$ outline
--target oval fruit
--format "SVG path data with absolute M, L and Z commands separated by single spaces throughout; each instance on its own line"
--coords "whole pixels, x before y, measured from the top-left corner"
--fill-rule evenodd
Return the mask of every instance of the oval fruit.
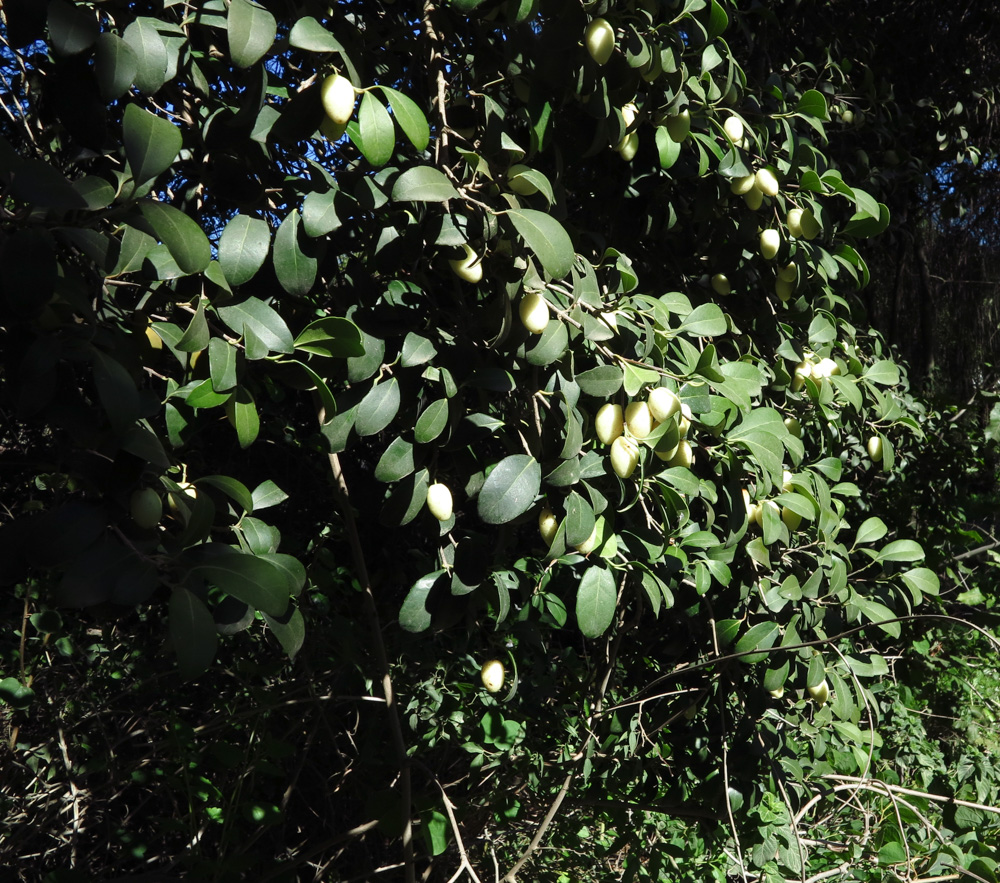
M 681 401 L 675 393 L 664 387 L 658 387 L 651 390 L 648 396 L 647 402 L 649 410 L 655 420 L 661 422 L 671 418 L 681 410 Z
M 320 125 L 320 131 L 325 137 L 331 141 L 337 141 L 343 136 L 346 131 L 347 123 L 337 123 L 328 117 L 324 117 Z
M 811 240 L 817 237 L 821 231 L 821 227 L 812 211 L 808 208 L 803 210 L 800 220 L 800 225 L 802 230 L 802 234 L 807 240 Z
M 321 100 L 326 114 L 333 123 L 344 126 L 353 116 L 356 97 L 353 84 L 347 78 L 335 73 L 326 78 L 321 87 Z
M 677 450 L 674 455 L 668 462 L 668 466 L 673 467 L 682 467 L 690 469 L 693 464 L 694 458 L 694 452 L 690 443 L 682 439 L 678 444 Z
M 538 520 L 539 530 L 543 540 L 547 545 L 551 545 L 558 529 L 558 519 L 550 508 L 546 507 L 539 513 Z
M 812 377 L 813 363 L 807 359 L 802 361 L 795 366 L 791 383 L 791 389 L 794 393 L 800 391 L 803 387 L 807 378 Z
M 440 482 L 428 486 L 426 500 L 427 508 L 438 521 L 445 521 L 451 518 L 453 513 L 453 502 L 451 493 L 448 487 Z
M 711 285 L 714 291 L 721 296 L 725 296 L 731 294 L 731 285 L 726 274 L 718 273 L 711 278 Z
M 548 325 L 550 318 L 549 307 L 544 298 L 537 292 L 532 291 L 524 294 L 521 300 L 519 308 L 519 316 L 524 327 L 532 334 L 541 334 Z
M 587 50 L 595 62 L 599 65 L 605 65 L 610 58 L 615 48 L 615 35 L 612 27 L 604 18 L 595 18 L 589 24 L 585 33 L 585 43 Z
M 628 479 L 634 471 L 638 463 L 638 448 L 632 440 L 620 435 L 612 444 L 610 456 L 612 467 L 617 475 L 623 479 Z
M 794 282 L 784 280 L 779 277 L 775 281 L 775 294 L 781 302 L 786 302 L 790 300 L 794 294 L 796 287 Z
M 778 271 L 778 278 L 784 281 L 791 282 L 795 282 L 797 279 L 797 268 L 794 262 L 790 262 Z
M 596 547 L 598 538 L 598 528 L 595 522 L 595 526 L 590 535 L 584 542 L 576 545 L 575 549 L 582 554 L 587 555 Z
M 646 438 L 653 429 L 653 417 L 647 403 L 639 401 L 630 403 L 625 410 L 625 424 L 633 437 L 640 440 Z
M 755 187 L 754 187 L 744 194 L 744 199 L 749 209 L 755 211 L 761 207 L 763 200 L 763 193 Z
M 769 228 L 762 231 L 760 235 L 760 251 L 762 256 L 767 260 L 773 259 L 776 255 L 779 249 L 781 242 L 780 235 L 776 229 Z
M 870 457 L 874 462 L 881 462 L 883 455 L 883 443 L 880 436 L 873 436 L 867 440 L 867 450 Z
M 490 693 L 497 693 L 502 689 L 505 678 L 505 669 L 503 663 L 498 659 L 490 659 L 481 666 L 480 676 L 482 683 L 486 690 Z
M 733 115 L 727 118 L 723 126 L 725 133 L 730 140 L 736 144 L 742 141 L 744 134 L 744 126 L 739 117 Z
M 821 706 L 825 704 L 829 698 L 830 692 L 828 683 L 825 678 L 818 684 L 806 689 L 811 698 Z
M 769 691 L 770 696 L 775 699 L 779 699 L 783 697 L 784 693 L 784 688 L 780 687 Z
M 755 176 L 751 174 L 752 175 L 740 176 L 732 179 L 730 186 L 730 191 L 735 195 L 744 195 L 748 193 L 754 188 Z
M 135 491 L 130 497 L 130 515 L 137 526 L 144 530 L 149 530 L 157 526 L 162 518 L 163 510 L 161 497 L 151 488 L 143 488 Z
M 686 109 L 677 114 L 668 117 L 665 124 L 668 136 L 675 142 L 680 143 L 686 139 L 690 131 L 691 123 L 690 112 Z
M 474 284 L 480 282 L 483 276 L 483 268 L 482 263 L 471 246 L 467 243 L 463 243 L 463 247 L 465 251 L 465 257 L 458 259 L 450 259 L 449 263 L 454 273 L 463 280 Z
M 755 187 L 763 194 L 772 197 L 776 196 L 779 191 L 779 187 L 778 182 L 774 174 L 768 168 L 762 168 L 757 171 L 755 177 Z
M 794 417 L 786 417 L 783 422 L 790 434 L 797 438 L 801 438 L 801 425 L 798 419 Z
M 841 369 L 835 360 L 828 358 L 823 358 L 811 368 L 813 377 L 820 380 L 827 378 L 831 376 L 841 374 Z
M 801 222 L 803 210 L 797 207 L 789 210 L 786 215 L 786 226 L 790 236 L 797 238 L 803 238 L 803 232 Z
M 790 531 L 794 531 L 798 529 L 802 520 L 802 516 L 787 507 L 782 507 L 781 512 L 781 518 L 783 522 Z
M 627 162 L 631 161 L 635 156 L 638 150 L 639 144 L 639 139 L 638 132 L 631 132 L 626 135 L 616 149 L 622 158 Z
M 595 418 L 595 431 L 599 440 L 605 444 L 610 444 L 624 432 L 624 421 L 622 407 L 617 404 L 607 403 L 599 409 Z

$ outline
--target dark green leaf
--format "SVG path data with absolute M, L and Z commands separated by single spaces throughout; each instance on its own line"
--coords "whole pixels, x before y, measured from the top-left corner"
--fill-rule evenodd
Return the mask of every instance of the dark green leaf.
M 442 398 L 428 405 L 417 420 L 414 432 L 414 437 L 418 443 L 427 443 L 437 438 L 445 428 L 448 418 L 448 398 Z
M 275 18 L 271 13 L 252 0 L 231 0 L 227 18 L 227 31 L 231 58 L 236 65 L 243 68 L 249 67 L 261 59 L 273 45 L 277 31 Z
M 174 207 L 160 202 L 145 200 L 138 204 L 143 217 L 148 222 L 154 234 L 166 247 L 177 264 L 184 273 L 191 274 L 203 271 L 208 265 L 212 257 L 210 243 L 198 223 Z
M 182 136 L 179 127 L 133 104 L 129 104 L 124 111 L 122 137 L 126 155 L 136 184 L 142 184 L 154 178 L 169 168 L 182 146 Z
M 239 286 L 250 280 L 262 266 L 267 256 L 270 243 L 270 234 L 267 224 L 264 220 L 236 214 L 227 224 L 220 238 L 218 248 L 218 260 L 230 285 Z
M 350 320 L 339 317 L 328 316 L 314 321 L 304 328 L 294 341 L 294 347 L 316 355 L 340 358 L 358 357 L 364 354 L 360 329 Z
M 95 58 L 95 70 L 102 99 L 106 101 L 117 99 L 129 89 L 138 75 L 139 65 L 135 52 L 130 45 L 117 35 L 107 32 L 98 37 Z
M 510 455 L 500 462 L 488 476 L 479 494 L 478 511 L 481 518 L 488 524 L 502 524 L 513 520 L 526 511 L 533 505 L 541 484 L 541 467 L 535 459 L 527 455 Z
M 614 576 L 607 568 L 596 564 L 589 566 L 580 582 L 576 602 L 576 614 L 578 626 L 585 637 L 594 638 L 601 636 L 610 626 L 614 618 L 617 599 L 617 594 Z
M 294 352 L 294 341 L 290 331 L 282 318 L 273 308 L 256 298 L 249 298 L 242 303 L 232 306 L 219 308 L 218 312 L 223 321 L 238 335 L 244 337 L 251 335 L 264 344 L 267 350 L 275 352 L 290 353 Z
M 289 597 L 286 576 L 271 563 L 261 558 L 215 543 L 210 543 L 195 547 L 186 553 L 190 562 L 189 577 L 203 578 L 210 584 L 248 604 L 256 609 L 277 617 L 283 616 L 288 606 Z
M 355 429 L 359 436 L 368 436 L 379 432 L 386 428 L 396 415 L 399 409 L 400 401 L 400 393 L 399 384 L 395 377 L 388 381 L 377 384 L 368 392 L 359 404 L 355 424 Z
M 429 143 L 430 135 L 429 127 L 426 117 L 417 104 L 405 94 L 386 86 L 380 86 L 387 99 L 398 124 L 417 151 L 424 151 Z
M 575 258 L 575 254 L 572 242 L 567 232 L 555 218 L 543 212 L 529 209 L 508 210 L 507 216 L 528 247 L 536 256 L 549 276 L 556 280 L 566 276 L 572 268 Z
M 384 165 L 392 156 L 395 143 L 395 134 L 392 120 L 386 109 L 372 92 L 365 92 L 361 102 L 356 127 L 348 125 L 348 133 L 371 165 L 377 167 Z
M 422 632 L 431 626 L 431 615 L 426 608 L 426 600 L 436 582 L 445 571 L 437 570 L 417 580 L 409 591 L 400 610 L 399 621 L 400 627 L 409 632 Z
M 176 586 L 172 591 L 169 606 L 169 635 L 178 659 L 178 667 L 183 677 L 192 678 L 206 671 L 214 659 L 218 641 L 218 635 L 213 617 L 204 604 L 194 593 L 182 586 Z
M 273 259 L 276 276 L 283 289 L 292 296 L 304 296 L 309 292 L 316 278 L 318 262 L 315 256 L 305 253 L 300 246 L 298 234 L 300 223 L 300 216 L 297 209 L 293 209 L 282 222 L 275 236 Z
M 396 179 L 390 195 L 393 201 L 438 202 L 458 198 L 459 194 L 443 172 L 430 166 L 415 166 L 408 169 Z
M 100 24 L 92 9 L 88 7 L 72 5 L 64 0 L 49 0 L 48 11 L 48 27 L 50 40 L 57 53 L 64 55 L 72 55 L 80 53 L 92 45 L 100 33 Z

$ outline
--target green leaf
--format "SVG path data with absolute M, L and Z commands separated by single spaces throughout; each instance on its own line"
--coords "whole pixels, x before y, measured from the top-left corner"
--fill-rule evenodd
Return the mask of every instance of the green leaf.
M 713 337 L 725 334 L 728 328 L 724 313 L 719 306 L 710 302 L 697 307 L 685 317 L 679 330 L 691 335 L 702 337 Z
M 210 333 L 205 314 L 205 308 L 206 298 L 200 298 L 196 311 L 183 335 L 174 345 L 175 349 L 185 352 L 197 352 L 206 348 L 210 341 Z
M 288 498 L 288 494 L 283 491 L 272 480 L 267 479 L 255 488 L 252 494 L 252 510 L 254 511 L 279 504 Z
M 270 232 L 267 224 L 263 219 L 236 214 L 227 224 L 220 238 L 218 248 L 218 260 L 229 284 L 235 286 L 241 285 L 253 278 L 263 264 L 267 256 L 270 244 Z
M 156 92 L 166 81 L 168 66 L 168 55 L 167 48 L 157 29 L 157 21 L 151 18 L 140 16 L 128 25 L 122 37 L 132 50 L 137 62 L 137 71 L 134 78 L 134 85 L 142 92 L 149 94 Z
M 246 338 L 251 335 L 264 346 L 266 351 L 261 355 L 253 354 L 260 358 L 266 357 L 268 351 L 291 354 L 294 350 L 294 340 L 284 320 L 273 308 L 256 298 L 251 297 L 239 304 L 218 308 L 218 312 L 223 321 L 239 336 Z
M 206 269 L 212 258 L 211 246 L 204 232 L 197 222 L 172 206 L 160 202 L 144 200 L 139 203 L 139 210 L 151 228 L 153 233 L 166 247 L 182 271 L 187 274 L 199 273 Z
M 375 434 L 385 429 L 394 418 L 399 410 L 400 400 L 399 382 L 393 377 L 387 382 L 377 384 L 371 388 L 359 404 L 355 424 L 355 430 L 359 436 L 366 436 Z
M 74 55 L 84 51 L 92 45 L 100 33 L 100 24 L 92 8 L 72 5 L 64 0 L 49 0 L 47 20 L 50 41 L 57 53 L 64 55 Z
M 142 184 L 154 178 L 169 168 L 182 147 L 182 135 L 179 127 L 133 104 L 129 104 L 124 111 L 122 135 L 126 156 L 136 184 Z
M 341 358 L 358 357 L 364 354 L 361 331 L 353 322 L 345 318 L 329 316 L 311 322 L 294 340 L 295 348 L 320 356 Z
M 304 198 L 302 211 L 303 227 L 307 235 L 311 237 L 322 236 L 340 228 L 342 222 L 337 213 L 337 204 L 338 190 L 332 189 L 325 191 L 313 191 Z
M 431 625 L 431 615 L 426 608 L 426 600 L 436 582 L 445 571 L 437 570 L 417 580 L 410 589 L 403 603 L 399 616 L 400 627 L 406 631 L 415 633 L 425 631 Z
M 390 195 L 393 201 L 440 202 L 459 197 L 458 193 L 443 172 L 431 166 L 414 166 L 405 171 L 396 179 Z
M 862 376 L 866 380 L 872 383 L 887 386 L 894 386 L 900 382 L 900 378 L 898 366 L 894 362 L 887 360 L 880 360 L 869 366 Z
M 387 483 L 397 481 L 412 473 L 414 469 L 413 444 L 398 436 L 390 444 L 383 454 L 375 468 L 375 478 L 379 481 Z
M 737 642 L 734 648 L 735 653 L 742 653 L 759 649 L 765 650 L 771 648 L 780 635 L 780 627 L 774 622 L 761 622 L 751 627 Z M 767 658 L 768 654 L 764 653 L 746 655 L 742 661 L 750 663 L 760 661 Z
M 218 634 L 213 617 L 204 604 L 194 593 L 182 586 L 176 586 L 171 593 L 168 614 L 168 626 L 170 638 L 178 659 L 178 667 L 183 677 L 192 678 L 206 671 L 214 659 L 218 641 Z
M 289 596 L 285 574 L 266 560 L 217 543 L 208 543 L 193 548 L 185 555 L 190 564 L 189 577 L 203 578 L 210 584 L 248 604 L 255 609 L 280 618 L 288 608 Z
M 286 654 L 290 659 L 294 658 L 304 643 L 305 635 L 305 625 L 304 618 L 298 607 L 290 607 L 284 617 L 274 617 L 266 613 L 262 614 L 270 629 L 274 633 Z
M 824 121 L 829 119 L 827 103 L 824 95 L 816 89 L 810 89 L 803 93 L 796 106 L 796 112 Z
M 591 396 L 602 399 L 608 399 L 621 389 L 623 382 L 623 372 L 621 368 L 609 365 L 605 365 L 582 372 L 575 377 L 576 381 L 582 391 Z
M 888 532 L 888 528 L 880 518 L 876 517 L 870 517 L 860 526 L 855 543 L 858 545 L 876 542 L 884 537 Z
M 593 532 L 596 522 L 595 514 L 592 506 L 578 493 L 574 491 L 569 494 L 564 503 L 564 507 L 566 514 L 564 521 L 565 527 L 565 541 L 567 546 L 577 546 L 587 541 Z
M 316 257 L 305 253 L 300 247 L 298 233 L 300 222 L 300 216 L 297 209 L 293 209 L 282 222 L 275 236 L 273 259 L 276 276 L 283 289 L 289 294 L 299 297 L 306 295 L 311 290 L 317 274 L 318 262 Z
M 429 143 L 430 135 L 429 127 L 426 117 L 418 105 L 406 95 L 396 90 L 386 86 L 380 86 L 387 99 L 398 124 L 417 151 L 424 151 Z
M 289 42 L 292 47 L 312 52 L 343 52 L 343 48 L 337 39 L 319 22 L 313 16 L 306 16 L 296 20 L 289 34 Z
M 575 253 L 570 236 L 557 220 L 544 212 L 530 209 L 509 210 L 506 215 L 529 248 L 537 257 L 547 274 L 554 279 L 560 279 L 566 276 L 572 268 L 575 258 Z
M 855 595 L 851 601 L 868 621 L 879 624 L 881 630 L 894 637 L 899 637 L 901 633 L 901 626 L 899 622 L 886 622 L 896 618 L 896 613 L 884 605 L 863 596 Z
M 416 441 L 423 444 L 432 441 L 438 437 L 447 425 L 448 415 L 448 398 L 443 398 L 429 404 L 417 419 L 414 431 L 414 437 Z
M 509 522 L 521 515 L 532 506 L 540 488 L 541 480 L 541 465 L 530 455 L 510 455 L 496 465 L 484 483 L 478 497 L 478 514 L 487 524 L 501 524 Z
M 927 568 L 915 568 L 901 574 L 900 578 L 914 594 L 939 595 L 940 583 L 937 573 Z
M 228 419 L 232 426 L 236 429 L 238 441 L 241 448 L 246 449 L 255 441 L 259 433 L 260 425 L 259 415 L 253 398 L 249 391 L 244 388 L 240 387 L 227 400 L 224 407 Z
M 243 68 L 249 67 L 261 59 L 273 45 L 277 32 L 276 20 L 273 15 L 261 6 L 251 0 L 231 0 L 227 18 L 227 30 L 231 57 L 236 66 Z
M 372 92 L 364 92 L 356 124 L 349 124 L 348 134 L 371 165 L 377 167 L 384 165 L 392 156 L 395 144 L 395 134 L 392 119 L 386 109 Z
M 614 576 L 610 570 L 598 564 L 590 565 L 580 582 L 576 602 L 576 619 L 581 632 L 585 637 L 594 638 L 601 636 L 610 626 L 614 618 L 617 599 L 617 594 Z
M 132 47 L 117 35 L 107 32 L 98 37 L 95 55 L 95 71 L 101 96 L 106 101 L 111 101 L 120 97 L 129 89 L 136 78 L 139 68 L 138 60 Z
M 882 562 L 886 561 L 903 562 L 915 561 L 923 559 L 925 554 L 920 544 L 912 540 L 898 540 L 888 544 L 877 553 L 876 560 Z
M 23 685 L 17 678 L 8 677 L 0 681 L 0 700 L 15 709 L 24 710 L 29 707 L 34 697 L 34 692 L 28 687 Z

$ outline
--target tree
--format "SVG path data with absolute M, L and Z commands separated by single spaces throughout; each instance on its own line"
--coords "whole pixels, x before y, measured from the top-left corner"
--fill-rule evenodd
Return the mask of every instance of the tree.
M 780 4 L 739 11 L 716 0 L 580 5 L 560 1 L 403 5 L 364 1 L 333 11 L 319 2 L 87 3 L 7 4 L 9 114 L 4 126 L 2 406 L 23 468 L 6 482 L 12 511 L 0 534 L 4 574 L 42 635 L 50 608 L 138 607 L 144 635 L 161 614 L 184 691 L 225 715 L 228 734 L 250 713 L 304 753 L 283 796 L 263 785 L 240 819 L 213 767 L 186 818 L 198 836 L 156 846 L 164 865 L 222 878 L 259 861 L 276 877 L 315 859 L 339 862 L 345 879 L 400 865 L 405 877 L 483 873 L 494 861 L 508 881 L 532 862 L 542 880 L 595 874 L 595 858 L 636 876 L 805 878 L 841 867 L 833 842 L 851 851 L 855 875 L 996 873 L 988 838 L 969 817 L 940 815 L 930 781 L 896 782 L 878 728 L 888 642 L 939 584 L 918 542 L 887 527 L 876 493 L 913 464 L 926 413 L 881 338 L 857 320 L 858 292 L 870 279 L 863 244 L 890 224 L 876 175 L 855 181 L 838 166 L 834 144 L 855 126 L 839 103 L 846 62 L 816 66 L 753 53 L 774 31 Z M 244 682 L 222 702 L 209 696 L 223 666 L 250 680 L 274 637 L 294 664 L 274 705 Z M 347 77 L 359 96 L 346 125 L 330 118 L 327 91 L 330 76 Z M 175 709 L 176 752 L 200 772 L 199 732 Z M 9 696 L 23 706 L 46 684 L 41 661 L 30 685 L 23 651 Z M 273 851 L 254 854 L 237 833 L 271 824 Z M 505 681 L 480 689 L 479 668 L 492 658 L 506 666 Z M 91 842 L 82 869 L 107 871 L 107 855 Z M 308 749 L 321 730 L 334 758 L 320 766 Z M 329 701 L 351 706 L 351 724 L 330 723 Z M 306 728 L 283 715 L 308 695 Z M 870 124 L 887 140 L 896 133 L 890 118 Z M 962 792 L 966 810 L 995 812 Z M 579 846 L 584 820 L 597 846 Z M 274 746 L 254 757 L 275 768 Z M 222 859 L 201 843 L 208 828 Z

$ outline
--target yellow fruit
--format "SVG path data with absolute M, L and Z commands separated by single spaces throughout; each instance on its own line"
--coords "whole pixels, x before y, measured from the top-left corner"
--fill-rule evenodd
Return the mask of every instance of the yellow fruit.
M 552 510 L 546 507 L 539 513 L 538 520 L 539 530 L 545 544 L 550 546 L 558 529 L 558 520 Z
M 726 274 L 718 273 L 711 278 L 711 285 L 714 291 L 721 296 L 725 296 L 731 293 L 731 285 Z
M 786 217 L 786 226 L 790 236 L 797 238 L 802 238 L 803 232 L 801 223 L 803 212 L 801 208 L 794 207 L 788 211 Z
M 803 388 L 806 379 L 813 376 L 813 363 L 806 359 L 796 365 L 793 374 L 791 385 L 792 391 L 797 392 Z
M 595 431 L 598 438 L 603 444 L 610 444 L 623 433 L 624 427 L 623 411 L 621 405 L 608 403 L 598 410 L 595 419 Z
M 779 191 L 778 181 L 772 172 L 766 168 L 762 168 L 757 171 L 755 177 L 755 188 L 765 195 L 772 197 L 776 196 Z
M 483 276 L 483 266 L 476 253 L 468 243 L 462 243 L 465 254 L 464 258 L 448 260 L 454 273 L 463 280 L 474 284 L 480 282 Z
M 145 335 L 151 348 L 158 351 L 163 349 L 163 342 L 159 335 L 148 324 L 145 330 Z
M 596 63 L 600 65 L 606 64 L 613 52 L 616 44 L 614 31 L 611 25 L 603 18 L 595 18 L 589 24 L 585 33 L 585 43 L 587 50 Z
M 327 115 L 332 122 L 339 125 L 345 125 L 353 115 L 356 97 L 353 85 L 349 79 L 338 74 L 331 74 L 324 81 L 321 87 L 321 98 L 324 109 Z
M 677 395 L 665 387 L 658 387 L 651 390 L 647 400 L 648 408 L 652 416 L 656 421 L 661 422 L 671 418 L 681 410 L 681 402 Z
M 825 679 L 818 684 L 806 689 L 811 698 L 821 706 L 825 704 L 829 698 L 830 692 L 829 685 Z
M 679 446 L 679 442 L 674 447 L 666 450 L 654 450 L 654 454 L 661 460 L 669 463 L 677 453 Z
M 634 471 L 638 463 L 638 448 L 632 440 L 621 436 L 614 440 L 611 447 L 610 456 L 612 467 L 617 475 L 623 479 L 628 479 Z
M 783 697 L 784 691 L 784 687 L 780 687 L 774 690 L 770 690 L 769 693 L 772 698 L 779 699 Z
M 807 240 L 811 240 L 817 237 L 822 230 L 812 211 L 808 208 L 803 210 L 800 220 L 800 225 L 802 230 L 802 234 Z
M 690 408 L 687 404 L 682 404 L 681 409 L 681 415 L 678 421 L 679 439 L 686 439 L 690 429 L 691 421 L 694 418 Z
M 440 482 L 428 486 L 426 501 L 427 507 L 433 516 L 440 521 L 447 521 L 453 515 L 453 502 L 451 493 L 448 487 Z
M 137 526 L 144 530 L 150 530 L 159 524 L 163 513 L 162 500 L 155 490 L 151 488 L 141 488 L 132 494 L 130 500 L 130 515 Z
M 743 195 L 748 194 L 754 187 L 755 177 L 753 174 L 734 178 L 730 181 L 730 191 L 735 195 Z
M 742 141 L 744 134 L 744 126 L 739 117 L 732 115 L 726 119 L 723 127 L 726 135 L 733 142 L 737 144 Z
M 668 466 L 673 467 L 682 467 L 690 469 L 693 464 L 694 458 L 694 452 L 690 443 L 682 439 L 678 444 L 677 450 L 674 455 L 668 462 Z
M 793 261 L 792 261 L 778 271 L 778 278 L 787 282 L 795 282 L 797 279 L 797 268 Z
M 769 228 L 762 231 L 760 235 L 760 251 L 762 256 L 767 260 L 773 259 L 776 255 L 779 249 L 781 242 L 779 231 Z
M 624 137 L 616 149 L 624 160 L 628 162 L 632 160 L 638 151 L 639 143 L 639 137 L 637 132 L 631 132 Z
M 537 193 L 538 189 L 531 181 L 526 178 L 520 177 L 522 173 L 531 171 L 530 167 L 523 164 L 515 164 L 508 169 L 507 176 L 508 184 L 511 190 L 520 195 L 527 196 L 533 195 Z
M 625 410 L 625 423 L 631 435 L 635 438 L 640 440 L 646 438 L 653 429 L 653 417 L 646 402 L 631 402 Z
M 486 690 L 491 693 L 497 693 L 502 689 L 505 678 L 505 669 L 503 663 L 497 659 L 492 659 L 483 664 L 480 674 L 482 683 Z
M 759 526 L 762 522 L 762 508 L 761 504 L 756 502 L 751 504 L 748 511 L 748 521 Z
M 825 379 L 831 376 L 841 374 L 841 368 L 833 359 L 827 358 L 822 358 L 819 362 L 812 366 L 812 374 L 815 379 L 820 380 Z
M 538 292 L 531 291 L 525 293 L 522 297 L 519 308 L 519 316 L 524 327 L 532 334 L 541 334 L 548 325 L 550 318 L 549 308 L 547 302 Z
M 880 436 L 873 436 L 867 440 L 867 450 L 870 457 L 874 462 L 881 462 L 883 455 L 883 443 Z
M 691 123 L 690 112 L 686 109 L 677 114 L 668 117 L 665 124 L 668 135 L 674 142 L 681 143 L 686 139 L 690 131 Z
M 763 193 L 755 187 L 754 187 L 744 194 L 744 199 L 747 205 L 751 210 L 756 211 L 761 207 L 763 200 Z
M 787 507 L 782 507 L 781 512 L 781 519 L 789 530 L 794 531 L 798 529 L 802 520 L 802 516 Z

